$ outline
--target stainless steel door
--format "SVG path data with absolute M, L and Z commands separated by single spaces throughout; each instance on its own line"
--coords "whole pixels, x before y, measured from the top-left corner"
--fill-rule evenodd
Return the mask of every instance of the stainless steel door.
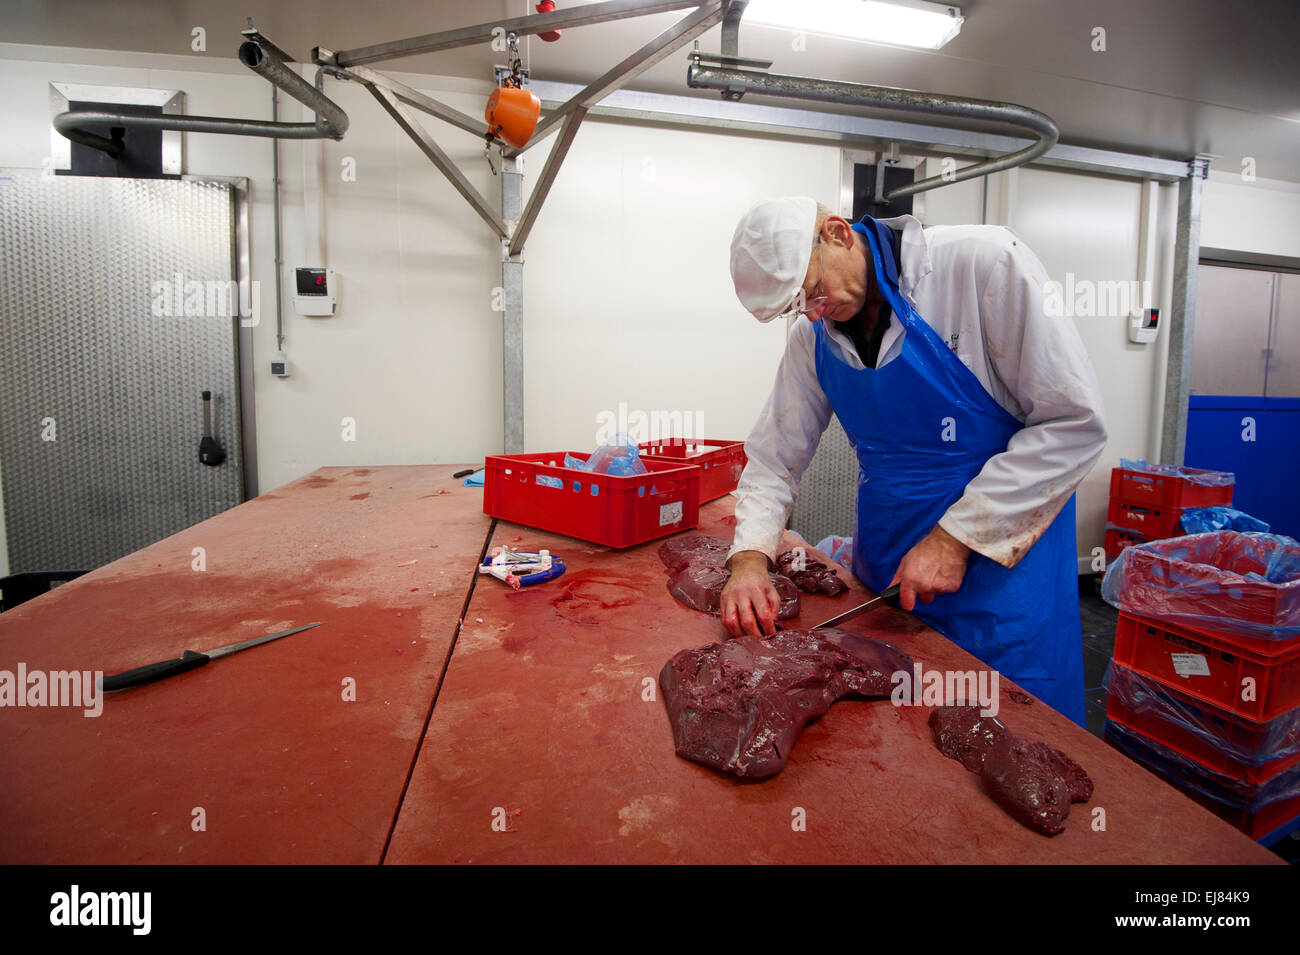
M 17 175 L 0 180 L 0 451 L 10 572 L 91 569 L 176 532 L 239 503 L 242 485 L 237 360 L 238 304 L 234 276 L 231 186 L 204 182 Z M 200 464 L 198 454 L 203 422 L 201 392 L 213 392 L 214 433 L 228 455 L 218 468 Z
M 1200 264 L 1198 268 L 1192 368 L 1190 386 L 1192 394 L 1205 395 L 1260 396 L 1265 395 L 1265 376 L 1275 276 L 1268 272 Z

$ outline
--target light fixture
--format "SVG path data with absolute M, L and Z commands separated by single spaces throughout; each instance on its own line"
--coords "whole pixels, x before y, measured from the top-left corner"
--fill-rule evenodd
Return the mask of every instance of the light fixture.
M 959 34 L 964 19 L 958 6 L 925 0 L 788 0 L 750 0 L 743 15 L 742 23 L 761 24 L 785 28 L 799 32 L 938 50 Z

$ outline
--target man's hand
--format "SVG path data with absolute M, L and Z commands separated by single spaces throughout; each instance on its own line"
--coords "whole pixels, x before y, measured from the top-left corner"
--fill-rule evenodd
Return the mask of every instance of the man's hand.
M 721 619 L 730 636 L 737 637 L 747 634 L 758 636 L 774 634 L 780 605 L 780 598 L 769 574 L 767 557 L 759 551 L 741 551 L 732 556 L 727 565 L 732 574 L 721 592 Z
M 918 596 L 924 603 L 930 603 L 936 595 L 956 592 L 960 588 L 971 550 L 936 524 L 929 534 L 909 550 L 903 558 L 890 586 L 896 583 L 900 585 L 900 607 L 908 612 L 914 610 Z

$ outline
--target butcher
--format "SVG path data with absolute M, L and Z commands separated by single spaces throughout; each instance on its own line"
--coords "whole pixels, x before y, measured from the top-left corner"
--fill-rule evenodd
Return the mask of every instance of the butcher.
M 1085 722 L 1074 491 L 1101 454 L 1106 438 L 1098 380 L 1072 319 L 1048 315 L 1043 305 L 1048 274 L 1033 252 L 1008 228 L 990 225 L 924 227 L 911 215 L 851 223 L 806 196 L 761 201 L 742 216 L 731 244 L 731 274 L 739 301 L 760 323 L 783 318 L 793 322 L 770 395 L 746 443 L 747 463 L 738 487 L 735 534 L 726 562 L 731 574 L 721 597 L 722 620 L 731 636 L 773 634 L 779 599 L 769 577 L 804 472 L 834 412 L 859 461 L 851 565 L 854 574 L 876 593 L 898 583 L 902 607 L 1080 725 Z

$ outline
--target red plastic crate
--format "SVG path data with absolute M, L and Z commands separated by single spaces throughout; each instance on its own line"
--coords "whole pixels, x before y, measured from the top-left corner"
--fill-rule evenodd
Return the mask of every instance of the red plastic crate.
M 1114 661 L 1181 693 L 1252 720 L 1265 722 L 1300 705 L 1300 641 L 1276 642 L 1250 640 L 1233 635 L 1193 628 L 1120 612 L 1116 636 Z M 1173 658 L 1173 654 L 1197 654 L 1204 658 L 1210 675 L 1181 676 L 1175 670 Z M 1254 700 L 1241 700 L 1243 681 L 1247 677 L 1255 679 Z
M 1300 794 L 1267 803 L 1253 811 L 1231 805 L 1189 784 L 1175 773 L 1171 774 L 1167 748 L 1162 749 L 1160 744 L 1139 736 L 1127 743 L 1120 742 L 1113 734 L 1109 721 L 1105 733 L 1106 741 L 1163 779 L 1167 783 L 1229 823 L 1250 837 L 1267 845 L 1293 829 L 1300 816 Z M 1208 772 L 1197 777 L 1213 784 L 1216 777 Z M 1229 780 L 1223 780 L 1229 782 L 1228 789 L 1234 789 Z
M 700 471 L 696 466 L 645 459 L 647 474 L 624 476 L 599 474 L 563 467 L 566 451 L 486 456 L 483 512 L 497 518 L 615 548 L 629 547 L 699 525 Z M 586 461 L 588 452 L 568 452 Z
M 1274 539 L 1251 537 L 1232 531 L 1219 531 L 1156 542 L 1128 552 L 1114 602 L 1122 608 L 1148 616 L 1166 618 L 1183 615 L 1201 618 L 1223 618 L 1224 624 L 1214 624 L 1214 629 L 1244 633 L 1270 628 L 1281 630 L 1300 628 L 1300 579 L 1271 582 L 1258 578 L 1265 573 L 1277 548 L 1300 552 L 1300 548 Z M 1286 560 L 1300 559 L 1300 553 L 1289 553 Z
M 1114 560 L 1123 550 L 1132 545 L 1146 543 L 1151 539 L 1131 531 L 1118 528 L 1108 527 L 1105 535 L 1104 550 L 1108 561 Z
M 1181 520 L 1183 509 L 1132 503 L 1112 497 L 1109 502 L 1107 516 L 1107 525 L 1137 533 L 1149 540 L 1164 539 L 1182 535 Z
M 1112 470 L 1110 493 L 1111 500 L 1123 500 L 1150 507 L 1155 506 L 1180 509 L 1190 507 L 1231 506 L 1233 498 L 1233 485 L 1208 485 L 1194 483 L 1189 477 L 1224 474 L 1228 473 L 1188 468 L 1179 468 L 1181 476 L 1158 474 L 1117 467 Z
M 1300 794 L 1268 804 L 1253 812 L 1223 804 L 1206 795 L 1186 787 L 1175 784 L 1179 790 L 1256 841 L 1264 840 L 1267 836 L 1284 828 L 1290 828 L 1300 817 Z
M 688 463 L 701 467 L 700 499 L 702 503 L 721 497 L 736 489 L 747 460 L 743 442 L 700 439 L 673 438 L 641 443 L 639 447 L 643 457 Z
M 1107 699 L 1107 718 L 1214 771 L 1251 785 L 1259 785 L 1300 763 L 1300 753 L 1254 765 L 1240 761 L 1189 730 L 1154 713 L 1132 709 L 1113 693 Z M 1213 723 L 1221 732 L 1225 741 L 1259 752 L 1267 733 L 1267 724 L 1245 719 L 1229 711 L 1190 699 L 1169 687 L 1166 692 L 1185 706 L 1195 706 L 1206 723 Z

